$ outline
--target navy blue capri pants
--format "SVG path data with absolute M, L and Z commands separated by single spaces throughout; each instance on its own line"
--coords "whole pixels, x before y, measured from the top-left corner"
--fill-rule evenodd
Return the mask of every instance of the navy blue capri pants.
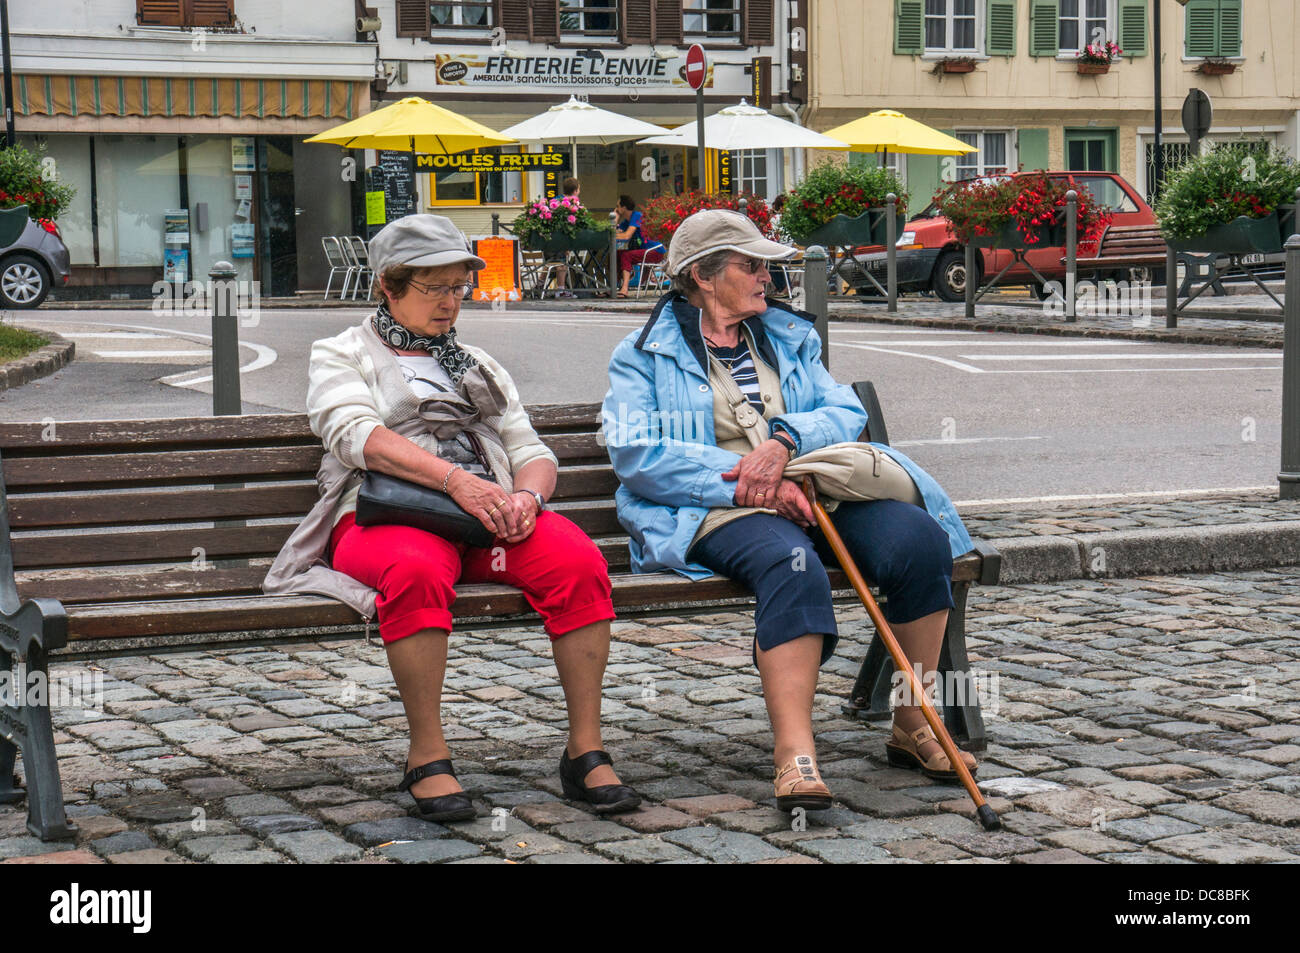
M 765 651 L 806 634 L 823 633 L 822 664 L 832 656 L 838 637 L 826 567 L 839 565 L 819 528 L 814 526 L 806 532 L 794 522 L 776 515 L 757 513 L 728 522 L 698 541 L 691 549 L 688 558 L 749 588 L 756 595 L 756 645 Z M 893 500 L 842 502 L 830 517 L 865 578 L 881 587 L 884 617 L 891 623 L 907 623 L 943 609 L 954 609 L 951 593 L 952 559 L 948 536 L 936 520 L 922 507 Z

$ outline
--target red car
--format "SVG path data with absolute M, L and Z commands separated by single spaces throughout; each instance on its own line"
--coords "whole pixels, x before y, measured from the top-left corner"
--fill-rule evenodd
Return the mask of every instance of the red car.
M 907 223 L 897 243 L 898 288 L 900 292 L 932 290 L 944 301 L 964 301 L 966 274 L 964 246 L 955 238 L 949 223 L 932 204 Z M 1156 221 L 1153 211 L 1138 192 L 1118 174 L 1107 172 L 1061 172 L 1047 172 L 1051 178 L 1073 178 L 1076 186 L 1089 189 L 1096 200 L 1111 212 L 1114 225 L 1154 225 Z M 875 288 L 862 272 L 863 266 L 883 287 L 886 275 L 886 255 L 881 245 L 856 249 L 854 254 L 861 266 L 846 258 L 837 269 L 841 277 L 859 291 L 876 295 Z M 1064 246 L 1045 246 L 1031 249 L 1025 257 L 1049 280 L 1064 280 Z M 995 274 L 1011 260 L 1012 252 L 1006 250 L 980 249 L 981 276 Z M 1023 264 L 1017 263 L 1000 280 L 999 285 L 1037 285 L 1038 281 Z M 1089 254 L 1089 248 L 1081 247 L 1081 254 Z

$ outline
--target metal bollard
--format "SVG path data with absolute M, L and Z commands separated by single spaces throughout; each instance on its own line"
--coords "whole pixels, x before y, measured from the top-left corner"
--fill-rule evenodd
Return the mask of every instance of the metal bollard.
M 965 317 L 973 319 L 975 315 L 975 299 L 977 274 L 975 264 L 975 258 L 977 251 L 969 242 L 965 247 Z
M 896 246 L 898 238 L 896 213 L 897 203 L 897 196 L 891 192 L 886 195 L 887 280 L 887 311 L 893 313 L 897 311 L 897 251 Z
M 609 249 L 608 272 L 609 281 L 608 298 L 615 299 L 622 278 L 618 270 L 617 235 L 617 211 L 611 211 L 609 214 L 611 226 L 611 236 Z
M 238 295 L 235 279 L 238 271 L 230 261 L 221 260 L 214 264 L 208 274 L 210 280 L 212 315 L 211 324 L 213 380 L 213 415 L 238 415 L 242 413 L 240 389 L 237 303 Z
M 746 198 L 742 196 L 738 201 L 738 210 L 743 214 L 747 214 L 748 202 Z
M 1077 322 L 1077 216 L 1078 194 L 1076 190 L 1071 189 L 1066 192 L 1066 247 L 1065 322 Z
M 827 265 L 828 257 L 826 249 L 819 245 L 813 245 L 806 248 L 804 255 L 804 272 L 802 285 L 804 292 L 804 310 L 814 315 L 816 328 L 822 344 L 822 351 L 821 355 L 824 366 L 829 370 L 829 338 L 827 297 L 828 287 Z
M 1300 234 L 1292 234 L 1285 244 L 1286 261 L 1285 268 L 1284 325 L 1281 466 L 1279 474 L 1279 499 L 1300 499 Z
M 494 211 L 491 215 L 492 236 L 498 236 L 500 233 L 500 214 Z

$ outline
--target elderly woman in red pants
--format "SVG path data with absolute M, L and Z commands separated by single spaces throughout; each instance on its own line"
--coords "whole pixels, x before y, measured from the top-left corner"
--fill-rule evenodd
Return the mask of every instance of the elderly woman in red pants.
M 377 623 L 410 726 L 409 756 L 400 790 L 409 790 L 423 819 L 434 821 L 470 819 L 476 811 L 454 776 L 439 714 L 456 582 L 496 582 L 520 588 L 544 621 L 568 708 L 570 736 L 559 767 L 564 794 L 610 814 L 636 808 L 640 797 L 620 782 L 600 741 L 601 688 L 614 614 L 606 563 L 595 544 L 574 524 L 545 506 L 556 485 L 557 460 L 535 434 L 508 373 L 483 350 L 458 342 L 455 327 L 472 270 L 484 267 L 450 219 L 434 215 L 411 215 L 388 225 L 371 241 L 368 252 L 382 295 L 377 311 L 358 326 L 312 345 L 308 402 L 309 424 L 327 448 L 318 477 L 321 499 L 283 548 L 262 587 L 269 593 L 314 592 L 337 597 Z M 444 492 L 493 534 L 491 548 L 478 547 L 405 525 L 356 525 L 355 514 L 359 484 L 370 469 Z

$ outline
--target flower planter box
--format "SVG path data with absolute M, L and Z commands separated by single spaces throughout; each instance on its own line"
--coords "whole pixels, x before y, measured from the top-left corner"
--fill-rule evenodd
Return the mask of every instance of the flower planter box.
M 1204 75 L 1228 75 L 1234 73 L 1237 67 L 1236 63 L 1221 63 L 1203 62 L 1197 67 L 1197 71 Z
M 1167 245 L 1177 251 L 1228 254 L 1273 254 L 1283 252 L 1283 245 L 1294 229 L 1294 207 L 1284 206 L 1261 218 L 1238 217 L 1228 223 L 1210 227 L 1203 234 L 1187 239 L 1166 238 Z
M 887 209 L 883 207 L 872 207 L 864 210 L 860 215 L 853 217 L 840 214 L 805 236 L 796 237 L 796 242 L 806 247 L 812 245 L 832 246 L 883 245 L 887 243 Z M 907 217 L 900 212 L 896 214 L 896 237 L 903 233 Z
M 0 209 L 0 248 L 7 247 L 17 241 L 25 229 L 29 219 L 28 206 L 24 204 L 12 208 Z
M 1036 227 L 1032 232 L 1039 240 L 1033 243 L 1027 242 L 1024 234 L 1019 229 L 1015 222 L 1005 224 L 999 231 L 989 235 L 978 235 L 973 237 L 970 243 L 973 247 L 991 249 L 995 248 L 1009 250 L 1043 248 L 1063 246 L 1066 240 L 1064 224 L 1055 224 Z
M 942 73 L 960 74 L 961 73 L 970 73 L 975 71 L 976 64 L 972 61 L 941 61 L 940 65 Z
M 581 229 L 573 236 L 558 232 L 549 236 L 532 236 L 524 241 L 524 247 L 529 250 L 540 251 L 549 255 L 557 255 L 571 251 L 599 251 L 609 248 L 611 241 L 611 231 L 607 229 Z
M 1111 65 L 1106 63 L 1082 62 L 1078 62 L 1076 65 L 1077 73 L 1083 75 L 1096 75 L 1108 73 Z

